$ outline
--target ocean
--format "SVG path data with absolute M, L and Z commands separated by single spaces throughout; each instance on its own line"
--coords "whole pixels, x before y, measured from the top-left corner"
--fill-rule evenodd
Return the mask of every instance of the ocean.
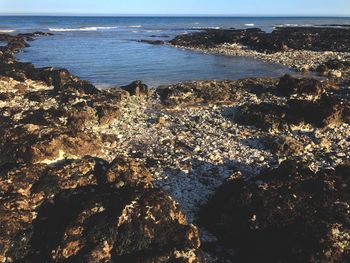
M 88 17 L 0 16 L 0 32 L 13 34 L 26 32 L 41 31 L 54 33 L 53 36 L 39 38 L 35 41 L 30 43 L 30 47 L 16 56 L 21 61 L 30 61 L 39 67 L 50 66 L 67 69 L 74 74 L 99 86 L 125 85 L 135 80 L 141 80 L 149 85 L 154 86 L 182 81 L 210 79 L 235 79 L 247 77 L 270 76 L 278 76 L 291 71 L 283 66 L 264 62 L 252 58 L 242 57 L 229 57 L 201 53 L 159 45 L 152 45 L 136 41 L 143 39 L 162 40 L 169 40 L 177 35 L 197 31 L 202 28 L 247 28 L 258 27 L 268 32 L 279 26 L 314 26 L 344 24 L 350 24 L 350 18 L 295 18 L 231 17 Z

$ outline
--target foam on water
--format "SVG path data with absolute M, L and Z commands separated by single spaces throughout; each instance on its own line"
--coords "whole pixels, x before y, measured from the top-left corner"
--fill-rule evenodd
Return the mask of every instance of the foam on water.
M 105 26 L 103 27 L 91 27 L 73 28 L 49 28 L 49 31 L 56 32 L 66 32 L 83 31 L 90 31 L 107 30 L 116 29 L 119 27 L 115 26 Z
M 17 30 L 13 30 L 11 29 L 12 30 L 7 29 L 0 29 L 0 33 L 12 33 L 16 31 Z

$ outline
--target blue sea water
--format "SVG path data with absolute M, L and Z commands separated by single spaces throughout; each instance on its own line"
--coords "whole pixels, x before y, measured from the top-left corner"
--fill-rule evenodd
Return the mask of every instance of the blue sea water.
M 13 34 L 27 32 L 39 31 L 52 32 L 53 36 L 40 38 L 29 44 L 32 45 L 17 56 L 22 61 L 29 61 L 40 67 L 47 66 L 61 67 L 66 68 L 75 74 L 100 86 L 117 85 L 127 84 L 134 80 L 139 79 L 150 85 L 156 86 L 162 84 L 189 80 L 210 79 L 234 79 L 246 77 L 265 76 L 280 76 L 290 70 L 280 65 L 263 62 L 252 58 L 238 57 L 229 57 L 206 54 L 159 45 L 151 45 L 136 41 L 141 39 L 168 40 L 177 35 L 195 31 L 201 28 L 245 28 L 258 27 L 266 31 L 271 31 L 278 26 L 317 26 L 327 24 L 350 24 L 350 18 L 300 18 L 224 17 L 59 17 L 1 16 L 0 21 L 0 31 Z

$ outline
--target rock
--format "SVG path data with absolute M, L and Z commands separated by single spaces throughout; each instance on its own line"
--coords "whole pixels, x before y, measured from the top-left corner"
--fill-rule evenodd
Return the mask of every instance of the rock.
M 176 84 L 171 86 L 167 86 L 159 87 L 156 91 L 163 103 L 169 106 L 191 105 L 206 104 L 211 104 L 230 103 L 238 101 L 240 97 L 240 92 L 239 83 L 236 81 L 196 81 L 192 82 L 188 82 Z
M 165 41 L 159 40 L 140 40 L 140 42 L 154 45 L 161 45 L 165 44 Z
M 260 128 L 264 130 L 278 130 L 287 128 L 286 113 L 286 107 L 278 105 L 266 103 L 262 103 L 260 104 L 246 104 L 239 107 L 236 115 L 234 120 L 240 124 L 245 125 L 256 126 L 254 127 Z
M 210 48 L 227 43 L 231 44 L 236 43 L 247 46 L 251 49 L 261 52 L 266 52 L 270 53 L 287 51 L 291 49 L 296 50 L 328 51 L 349 52 L 350 48 L 350 43 L 349 39 L 350 33 L 350 29 L 346 28 L 312 27 L 280 27 L 269 33 L 264 32 L 260 29 L 255 28 L 243 30 L 229 29 L 210 29 L 178 36 L 169 42 L 176 46 L 199 48 Z
M 328 74 L 330 76 L 328 77 L 335 78 L 341 78 L 342 76 L 342 72 L 338 70 L 330 70 Z
M 200 244 L 198 231 L 195 226 L 187 224 L 185 217 L 180 211 L 178 205 L 168 196 L 160 190 L 150 188 L 150 174 L 143 166 L 131 159 L 116 158 L 110 165 L 101 159 L 93 158 L 85 158 L 81 160 L 69 160 L 50 166 L 39 164 L 9 165 L 1 167 L 0 186 L 0 258 L 15 262 L 64 262 L 68 259 L 78 262 L 100 262 L 107 259 L 120 262 L 173 262 L 177 260 L 184 262 L 204 262 L 202 254 L 199 248 Z M 120 184 L 125 181 L 123 188 Z
M 129 158 L 123 157 L 116 157 L 110 165 L 106 173 L 106 179 L 108 183 L 112 183 L 117 184 L 117 187 L 136 186 L 151 187 L 152 177 L 150 173 L 145 166 L 141 163 Z
M 285 76 L 281 78 L 279 83 L 277 87 L 277 91 L 281 94 L 285 96 L 290 96 L 295 94 L 300 95 L 309 95 L 315 97 L 319 97 L 324 91 L 324 89 L 320 81 L 316 80 L 317 79 L 306 78 L 298 79 L 286 74 Z
M 0 154 L 0 164 L 8 162 L 31 163 L 48 163 L 69 157 L 83 157 L 87 155 L 98 156 L 101 150 L 102 145 L 101 138 L 91 133 L 79 132 L 71 133 L 64 130 L 48 128 L 40 128 L 30 131 L 27 130 L 25 126 L 21 126 L 12 129 L 6 130 L 1 133 L 3 139 L 0 144 L 1 153 Z
M 279 105 L 271 103 L 247 104 L 240 106 L 234 119 L 237 122 L 244 125 L 250 125 L 265 130 L 277 130 L 286 129 L 292 125 L 297 125 L 310 124 L 320 128 L 329 127 L 333 127 L 344 122 L 348 123 L 349 119 L 349 105 L 350 103 L 343 98 L 333 94 L 323 94 L 320 99 L 314 101 L 298 99 L 291 99 L 287 101 L 286 105 Z
M 240 178 L 230 180 L 218 189 L 216 194 L 201 211 L 200 218 L 200 224 L 212 232 L 229 248 L 239 251 L 235 256 L 231 256 L 230 260 L 241 262 L 282 262 L 286 261 L 297 262 L 345 262 L 349 257 L 350 249 L 348 245 L 350 240 L 349 209 L 348 203 L 350 186 L 347 176 L 350 172 L 350 166 L 346 165 L 337 167 L 336 170 L 322 170 L 315 173 L 302 162 L 295 160 L 283 162 L 280 167 L 274 170 L 264 172 L 260 175 L 247 180 Z
M 316 72 L 320 73 L 321 75 L 325 75 L 327 74 L 329 69 L 328 68 L 326 65 L 322 64 L 320 65 L 316 68 Z
M 166 122 L 166 118 L 163 116 L 158 116 L 157 121 L 156 119 L 156 123 L 160 125 L 164 125 Z
M 135 81 L 130 84 L 126 86 L 123 86 L 120 88 L 128 92 L 132 96 L 150 96 L 151 94 L 151 92 L 147 85 L 144 84 L 140 81 Z
M 284 156 L 289 157 L 295 155 L 301 155 L 304 151 L 304 146 L 295 139 L 293 137 L 287 136 L 280 136 L 276 137 L 273 137 L 268 139 L 266 143 L 266 146 L 270 149 L 273 154 L 277 154 L 279 156 Z

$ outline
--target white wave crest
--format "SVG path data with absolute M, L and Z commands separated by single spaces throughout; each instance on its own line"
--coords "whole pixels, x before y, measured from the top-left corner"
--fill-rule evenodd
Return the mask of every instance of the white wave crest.
M 206 29 L 221 29 L 221 27 L 192 27 L 191 29 L 197 30 Z
M 253 23 L 246 23 L 248 24 L 244 24 L 244 26 L 251 27 L 255 26 L 255 24 Z
M 7 30 L 3 29 L 4 30 L 0 29 L 0 33 L 11 33 L 17 31 L 15 30 L 9 30 L 5 29 Z
M 83 31 L 92 31 L 105 30 L 109 30 L 119 28 L 115 26 L 111 27 L 107 27 L 107 26 L 105 27 L 91 27 L 73 28 L 49 28 L 49 31 L 56 32 L 66 32 Z
M 278 24 L 273 26 L 277 27 L 297 27 L 300 25 L 298 24 Z
M 132 26 L 127 26 L 130 28 L 142 28 L 142 25 L 130 25 Z

